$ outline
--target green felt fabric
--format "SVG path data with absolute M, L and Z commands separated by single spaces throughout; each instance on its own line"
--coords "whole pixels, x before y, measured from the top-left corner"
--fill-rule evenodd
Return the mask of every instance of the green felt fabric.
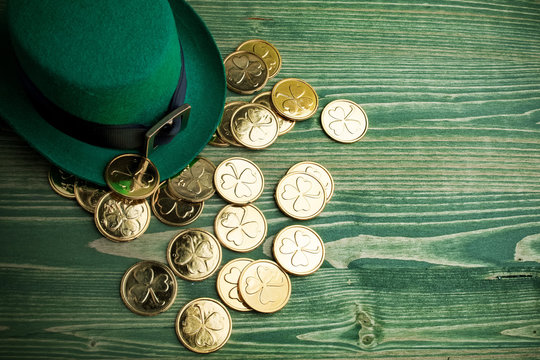
M 65 110 L 88 121 L 109 124 L 119 124 L 134 123 L 151 124 L 164 114 L 177 85 L 181 67 L 180 47 L 174 19 L 167 0 L 79 0 L 75 1 L 55 0 L 10 0 L 8 4 L 9 28 L 16 55 L 23 69 L 45 96 Z
M 182 170 L 205 146 L 213 134 L 222 114 L 226 91 L 225 78 L 222 57 L 206 25 L 188 4 L 181 0 L 168 0 L 176 23 L 177 33 L 184 51 L 187 82 L 186 103 L 190 104 L 192 108 L 186 129 L 182 131 L 167 145 L 159 146 L 150 158 L 158 168 L 162 179 L 167 179 Z M 36 112 L 25 93 L 17 74 L 16 64 L 12 47 L 8 38 L 7 13 L 0 7 L 0 54 L 6 55 L 0 58 L 0 117 L 8 123 L 36 149 L 53 163 L 81 178 L 104 185 L 103 171 L 110 160 L 124 151 L 93 146 L 70 137 L 53 127 Z

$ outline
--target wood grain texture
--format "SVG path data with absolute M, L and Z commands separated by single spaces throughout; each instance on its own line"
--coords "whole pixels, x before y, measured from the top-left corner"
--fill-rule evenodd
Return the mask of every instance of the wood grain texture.
M 224 57 L 245 39 L 262 38 L 275 44 L 283 57 L 283 69 L 263 90 L 285 77 L 299 77 L 314 86 L 320 98 L 319 111 L 265 150 L 205 147 L 202 154 L 216 164 L 231 156 L 244 156 L 255 162 L 265 174 L 265 191 L 256 203 L 268 220 L 268 238 L 262 246 L 247 254 L 251 259 L 269 258 L 273 236 L 285 226 L 298 223 L 314 228 L 325 241 L 327 252 L 324 266 L 314 275 L 293 278 L 290 304 L 274 315 L 232 312 L 233 332 L 228 345 L 207 357 L 299 359 L 333 358 L 502 359 L 538 359 L 540 352 L 540 7 L 539 1 L 396 1 L 388 2 L 303 0 L 299 1 L 189 0 L 208 25 Z M 140 258 L 164 261 L 167 243 L 178 230 L 153 219 L 146 234 L 130 243 L 118 244 L 102 238 L 88 213 L 50 191 L 46 178 L 48 163 L 2 123 L 0 143 L 0 358 L 60 359 L 197 358 L 177 341 L 172 324 L 178 310 L 191 299 L 203 296 L 217 298 L 214 276 L 198 284 L 180 280 L 177 301 L 167 313 L 148 318 L 131 314 L 119 297 L 119 282 L 125 270 Z M 307 159 L 326 166 L 335 178 L 335 195 L 319 217 L 305 222 L 290 220 L 279 211 L 273 199 L 274 187 L 292 164 Z M 353 100 L 365 108 L 370 124 L 366 137 L 354 145 L 339 144 L 326 137 L 319 124 L 320 111 L 330 101 L 342 98 Z M 214 217 L 226 203 L 216 195 L 206 202 L 202 216 L 190 226 L 212 230 Z M 228 93 L 227 101 L 247 100 L 251 97 Z M 240 255 L 224 249 L 223 263 Z

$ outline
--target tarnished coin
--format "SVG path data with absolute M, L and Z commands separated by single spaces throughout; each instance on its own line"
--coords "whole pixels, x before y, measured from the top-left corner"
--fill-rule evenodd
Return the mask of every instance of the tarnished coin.
M 287 133 L 293 129 L 295 122 L 284 118 L 278 114 L 273 105 L 271 99 L 271 92 L 264 92 L 252 98 L 251 102 L 254 103 L 260 104 L 268 108 L 273 111 L 278 121 L 279 128 L 278 135 L 282 135 Z
M 216 284 L 217 292 L 224 303 L 231 308 L 238 311 L 251 311 L 251 310 L 240 297 L 238 291 L 238 280 L 242 271 L 247 265 L 253 261 L 253 260 L 246 258 L 236 258 L 224 265 L 218 274 Z
M 237 109 L 232 116 L 231 121 L 231 131 L 233 136 L 237 142 L 251 149 L 262 149 L 269 146 L 275 142 L 278 136 L 279 126 L 278 121 L 275 115 L 271 110 L 264 106 L 259 104 L 250 103 L 242 106 Z
M 70 198 L 71 199 L 75 198 L 74 189 L 74 185 L 77 180 L 77 177 L 53 165 L 51 165 L 49 169 L 48 176 L 49 183 L 52 189 L 58 194 L 66 198 Z
M 302 220 L 312 219 L 322 212 L 326 204 L 326 197 L 323 185 L 317 179 L 310 175 L 305 173 L 296 172 L 287 174 L 281 179 L 276 188 L 275 197 L 278 206 L 283 213 L 295 219 Z
M 102 196 L 104 196 L 108 191 L 108 190 L 95 184 L 89 182 L 84 180 L 78 179 L 75 184 L 74 188 L 74 192 L 76 200 L 81 207 L 85 210 L 93 214 L 97 205 Z
M 257 311 L 265 313 L 270 313 L 275 312 L 283 308 L 289 300 L 291 292 L 291 283 L 288 276 L 275 262 L 268 260 L 258 260 L 252 262 L 246 266 L 239 277 L 238 288 L 241 297 L 248 306 Z
M 177 235 L 169 242 L 166 254 L 168 262 L 174 273 L 183 279 L 190 281 L 201 281 L 211 276 L 217 269 L 221 263 L 222 253 L 221 246 L 212 234 L 202 229 L 189 229 L 183 231 Z
M 318 108 L 318 97 L 313 87 L 303 80 L 292 78 L 288 78 L 280 81 L 274 85 L 271 95 L 272 102 L 277 112 L 288 119 L 296 121 L 306 120 L 307 119 L 314 115 Z
M 150 208 L 146 200 L 138 200 L 121 197 L 114 193 L 110 192 L 102 196 L 96 207 L 94 215 L 95 224 L 102 235 L 111 240 L 121 242 L 133 240 L 143 234 L 148 227 L 151 219 Z
M 244 158 L 234 157 L 225 160 L 218 165 L 214 174 L 214 182 L 217 191 L 223 199 L 232 203 L 241 205 L 253 202 L 260 197 L 264 188 L 264 179 L 261 170 L 252 162 Z
M 111 190 L 120 195 L 132 199 L 144 199 L 150 196 L 156 191 L 159 186 L 159 174 L 157 168 L 149 159 L 136 154 L 123 154 L 110 161 L 105 170 L 105 179 L 107 184 Z
M 313 230 L 307 227 L 299 225 L 293 225 L 285 228 L 276 235 L 273 245 L 273 251 L 274 257 L 279 265 L 286 271 L 295 275 L 306 275 L 314 273 L 323 264 L 325 253 L 324 244 L 320 236 Z
M 217 131 L 221 138 L 223 140 L 231 145 L 239 147 L 243 147 L 243 145 L 237 142 L 237 141 L 233 136 L 231 130 L 231 119 L 234 112 L 241 106 L 247 104 L 247 102 L 241 101 L 232 102 L 226 103 L 224 109 L 221 121 L 217 129 Z
M 165 265 L 154 261 L 143 261 L 133 265 L 127 270 L 122 279 L 120 288 L 121 298 L 128 309 L 135 313 L 140 315 L 151 316 L 156 315 L 169 309 L 174 302 L 177 294 L 177 282 L 175 277 L 171 270 Z
M 162 222 L 168 225 L 177 226 L 185 226 L 195 221 L 199 217 L 203 210 L 204 202 L 197 202 L 195 203 L 180 199 L 172 196 L 169 192 L 166 184 L 164 184 L 154 193 L 151 204 L 154 215 Z
M 238 46 L 237 51 L 244 50 L 255 54 L 262 58 L 266 65 L 269 73 L 269 78 L 276 76 L 280 69 L 282 64 L 282 60 L 278 50 L 270 43 L 266 41 L 258 39 L 252 39 L 245 42 Z
M 189 165 L 178 174 L 168 179 L 167 183 L 168 187 L 169 193 L 177 198 L 186 200 L 192 202 L 199 202 L 204 201 L 212 197 L 215 192 L 213 181 L 215 166 L 211 161 L 203 157 L 196 157 Z
M 225 345 L 231 335 L 232 327 L 232 320 L 228 311 L 221 303 L 213 299 L 207 298 L 198 298 L 185 305 L 179 312 L 175 321 L 175 330 L 178 338 L 183 345 L 188 349 L 197 353 L 210 353 L 218 350 Z
M 329 137 L 336 141 L 343 143 L 353 143 L 360 140 L 365 134 L 368 128 L 368 119 L 364 110 L 357 104 L 348 100 L 335 100 L 326 105 L 321 114 L 321 124 L 324 131 Z
M 288 173 L 297 172 L 303 172 L 308 174 L 316 178 L 323 186 L 325 190 L 326 198 L 326 202 L 330 201 L 331 197 L 333 196 L 334 190 L 334 182 L 332 177 L 330 173 L 326 168 L 319 164 L 314 162 L 309 161 L 305 161 L 296 164 L 291 167 L 288 171 Z
M 245 51 L 236 51 L 229 55 L 224 61 L 226 76 L 227 87 L 232 91 L 237 93 L 246 95 L 251 94 L 263 88 L 268 80 L 268 71 L 265 62 L 258 55 Z
M 218 214 L 215 219 L 214 225 L 214 229 L 216 236 L 223 246 L 231 250 L 238 252 L 247 252 L 252 250 L 259 246 L 264 241 L 267 231 L 267 224 L 266 219 L 262 212 L 255 206 L 251 204 L 247 205 L 235 205 L 231 204 L 224 207 Z

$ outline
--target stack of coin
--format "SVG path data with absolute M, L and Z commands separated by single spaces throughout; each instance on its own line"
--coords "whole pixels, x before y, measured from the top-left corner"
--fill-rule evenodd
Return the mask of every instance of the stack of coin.
M 314 218 L 321 213 L 332 196 L 334 191 L 334 181 L 329 171 L 321 165 L 314 162 L 306 161 L 293 165 L 279 182 L 276 188 L 274 197 L 277 204 L 281 211 L 292 218 L 299 220 L 306 220 Z

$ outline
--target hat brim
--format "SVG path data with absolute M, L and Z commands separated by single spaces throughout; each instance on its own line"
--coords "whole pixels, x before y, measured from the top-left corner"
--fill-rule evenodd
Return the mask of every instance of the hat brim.
M 226 94 L 226 85 L 222 57 L 212 36 L 203 21 L 190 6 L 182 0 L 169 0 L 175 19 L 179 38 L 183 47 L 188 86 L 185 101 L 192 107 L 187 127 L 178 134 L 169 144 L 160 146 L 149 157 L 158 169 L 162 179 L 166 179 L 178 173 L 206 146 L 220 121 Z M 103 173 L 108 162 L 116 156 L 130 151 L 97 147 L 77 140 L 56 129 L 41 117 L 33 107 L 24 90 L 17 75 L 16 62 L 9 38 L 5 9 L 0 9 L 0 53 L 4 54 L 4 64 L 0 68 L 0 116 L 8 123 L 29 143 L 50 161 L 61 168 L 79 177 L 101 185 L 105 184 Z

